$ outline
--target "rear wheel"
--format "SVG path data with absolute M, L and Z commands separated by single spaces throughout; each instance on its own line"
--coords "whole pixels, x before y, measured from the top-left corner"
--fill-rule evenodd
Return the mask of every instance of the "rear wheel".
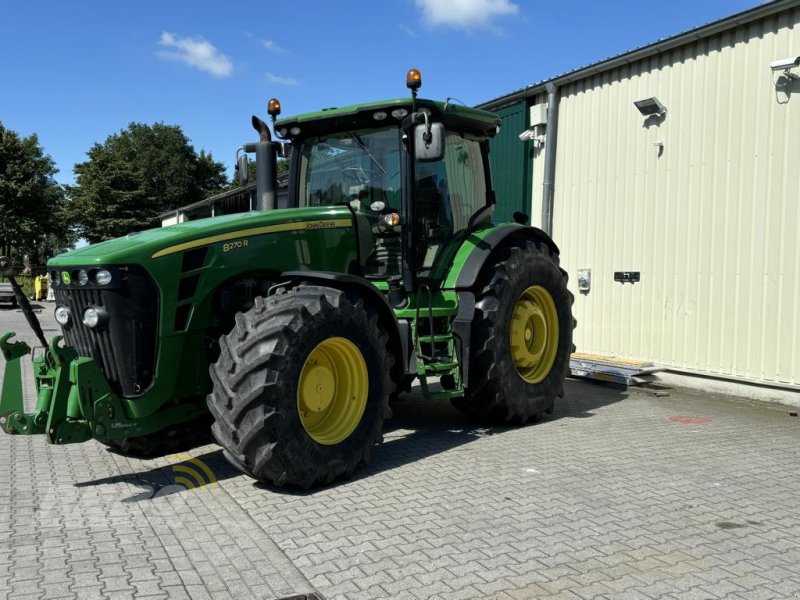
M 377 314 L 359 298 L 333 288 L 303 285 L 267 298 L 257 298 L 253 309 L 236 315 L 236 324 L 231 333 L 220 338 L 221 356 L 211 368 L 213 391 L 208 398 L 208 405 L 215 420 L 212 432 L 230 462 L 253 477 L 279 485 L 294 485 L 306 488 L 352 474 L 357 465 L 368 460 L 373 446 L 380 442 L 383 420 L 389 416 L 388 400 L 393 388 L 389 375 L 393 362 L 387 349 L 388 335 L 379 324 Z
M 573 350 L 572 333 L 575 323 L 571 311 L 573 297 L 567 288 L 567 273 L 558 267 L 556 255 L 551 254 L 547 246 L 525 242 L 521 245 L 501 249 L 495 261 L 485 267 L 480 276 L 476 296 L 476 312 L 471 335 L 473 352 L 469 367 L 469 386 L 463 398 L 454 401 L 455 406 L 469 416 L 481 420 L 525 422 L 542 414 L 551 412 L 556 398 L 563 396 L 565 379 L 569 372 L 569 357 Z

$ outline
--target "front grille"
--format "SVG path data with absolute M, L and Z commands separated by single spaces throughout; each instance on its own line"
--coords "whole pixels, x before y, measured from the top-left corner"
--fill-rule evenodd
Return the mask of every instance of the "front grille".
M 63 329 L 66 343 L 76 349 L 79 355 L 96 359 L 113 391 L 122 397 L 133 398 L 142 395 L 153 383 L 156 358 L 158 321 L 158 291 L 152 280 L 141 267 L 132 265 L 124 267 L 113 267 L 113 285 L 79 287 L 75 284 L 54 286 L 57 304 L 68 306 L 71 315 L 69 322 Z M 105 308 L 109 316 L 108 323 L 96 330 L 83 325 L 83 312 L 90 306 Z

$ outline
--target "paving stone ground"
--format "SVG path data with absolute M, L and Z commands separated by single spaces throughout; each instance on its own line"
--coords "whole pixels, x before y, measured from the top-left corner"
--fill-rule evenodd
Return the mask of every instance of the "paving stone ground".
M 138 460 L 111 453 L 98 443 L 48 447 L 41 438 L 0 436 L 3 478 L 0 488 L 0 600 L 90 598 L 278 598 L 315 591 L 327 599 L 420 598 L 462 599 L 800 598 L 800 418 L 788 416 L 790 410 L 676 389 L 661 397 L 647 391 L 626 391 L 570 380 L 565 399 L 549 419 L 527 428 L 474 427 L 446 403 L 425 403 L 417 393 L 395 406 L 395 417 L 387 423 L 384 445 L 375 449 L 371 465 L 358 471 L 354 480 L 311 492 L 289 492 L 253 482 L 229 467 L 214 444 L 156 460 Z M 30 340 L 20 313 L 0 308 L 0 331 L 14 329 Z M 41 313 L 47 336 L 56 333 L 51 304 Z

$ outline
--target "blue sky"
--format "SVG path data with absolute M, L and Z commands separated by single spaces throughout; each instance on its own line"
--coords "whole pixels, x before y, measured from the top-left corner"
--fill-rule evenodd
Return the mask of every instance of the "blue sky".
M 4 27 L 0 42 L 0 121 L 24 135 L 35 133 L 60 169 L 57 180 L 72 183 L 74 163 L 83 161 L 89 148 L 134 121 L 179 124 L 199 152 L 202 147 L 232 168 L 236 147 L 256 137 L 248 122 L 251 113 L 266 117 L 266 101 L 273 95 L 281 100 L 285 115 L 405 95 L 404 74 L 412 65 L 423 72 L 422 96 L 440 99 L 452 97 L 473 105 L 532 83 L 757 5 L 758 0 L 670 0 L 666 3 L 629 0 L 540 2 L 527 0 L 414 0 L 326 2 L 297 0 L 249 2 L 163 0 L 103 1 L 30 0 L 4 3 L 0 10 Z

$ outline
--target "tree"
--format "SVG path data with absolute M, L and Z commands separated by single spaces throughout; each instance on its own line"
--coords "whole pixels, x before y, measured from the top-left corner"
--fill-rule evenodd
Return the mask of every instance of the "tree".
M 279 179 L 288 173 L 290 166 L 290 160 L 279 158 L 276 164 L 276 174 Z M 248 184 L 252 184 L 256 182 L 257 175 L 256 170 L 256 163 L 253 159 L 248 162 Z M 234 172 L 233 176 L 229 184 L 229 189 L 240 187 L 240 184 L 237 172 Z
M 27 254 L 32 265 L 43 265 L 49 257 L 64 250 L 75 241 L 64 213 L 64 190 L 53 178 L 58 171 L 51 157 L 45 154 L 35 134 L 24 138 L 15 132 L 5 128 L 0 121 L 0 254 L 12 256 L 18 265 Z
M 198 155 L 179 126 L 158 123 L 154 124 L 130 123 L 128 128 L 108 137 L 103 144 L 95 144 L 88 152 L 89 160 L 75 165 L 76 185 L 68 187 L 69 211 L 74 217 L 79 234 L 92 243 L 125 235 L 131 232 L 158 226 L 158 215 L 202 199 L 224 188 L 226 182 L 225 167 L 203 151 Z

